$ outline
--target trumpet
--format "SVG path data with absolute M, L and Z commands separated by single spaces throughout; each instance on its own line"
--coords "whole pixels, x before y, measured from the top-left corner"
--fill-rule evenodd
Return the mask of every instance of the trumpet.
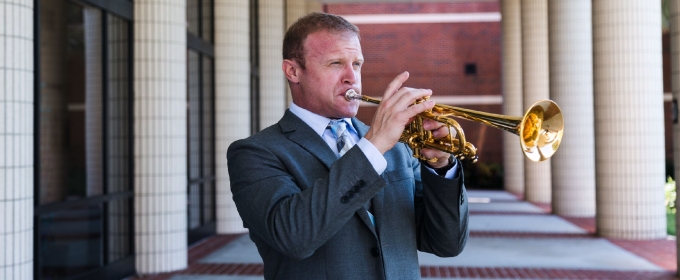
M 406 126 L 399 140 L 409 146 L 413 152 L 413 156 L 421 160 L 428 160 L 420 154 L 423 148 L 435 149 L 449 153 L 462 160 L 469 159 L 474 163 L 478 160 L 476 146 L 466 141 L 465 135 L 460 125 L 453 117 L 480 123 L 518 135 L 520 139 L 520 147 L 525 156 L 530 160 L 536 162 L 544 161 L 553 156 L 559 147 L 563 135 L 564 121 L 560 107 L 554 102 L 550 100 L 540 100 L 533 104 L 522 117 L 509 116 L 483 112 L 440 104 L 436 104 L 433 108 L 418 114 L 410 124 Z M 455 136 L 451 138 L 451 133 L 445 137 L 435 138 L 430 131 L 423 129 L 423 118 L 433 120 L 444 124 L 450 131 L 455 130 Z M 345 92 L 345 99 L 349 101 L 356 99 L 379 105 L 381 100 L 356 93 L 352 88 Z M 422 103 L 428 99 L 426 98 L 417 100 L 414 104 Z

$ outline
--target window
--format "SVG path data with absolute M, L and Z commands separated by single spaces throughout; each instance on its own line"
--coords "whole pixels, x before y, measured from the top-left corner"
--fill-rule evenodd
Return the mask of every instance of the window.
M 468 75 L 476 75 L 477 73 L 477 68 L 475 63 L 469 63 L 465 64 L 465 74 Z
M 132 77 L 131 30 L 132 4 L 127 1 L 115 0 L 107 1 L 116 12 L 88 5 L 88 1 L 43 0 L 37 6 L 36 17 L 39 24 L 36 28 L 36 117 L 37 122 L 35 147 L 36 169 L 36 209 L 35 277 L 40 279 L 87 278 L 96 275 L 128 275 L 134 272 L 133 256 L 132 167 L 132 108 L 131 83 Z M 107 272 L 106 268 L 121 262 L 131 265 L 116 268 L 114 273 Z
M 188 178 L 188 239 L 189 244 L 215 233 L 215 192 L 215 144 L 214 81 L 214 55 L 212 17 L 213 19 L 213 2 L 209 0 L 187 0 L 187 20 L 188 24 L 187 35 L 187 138 L 188 164 L 187 168 Z

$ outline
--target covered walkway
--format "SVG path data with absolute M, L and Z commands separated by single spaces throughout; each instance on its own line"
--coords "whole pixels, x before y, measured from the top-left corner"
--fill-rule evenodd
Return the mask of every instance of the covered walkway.
M 529 203 L 505 191 L 479 191 L 469 190 L 471 216 L 470 221 L 471 234 L 466 248 L 462 254 L 455 258 L 439 258 L 430 254 L 420 253 L 420 266 L 423 279 L 676 279 L 676 247 L 674 238 L 648 241 L 636 241 L 601 238 L 595 235 L 595 218 L 565 218 L 550 214 L 549 206 Z M 189 267 L 185 270 L 133 279 L 210 280 L 249 280 L 262 279 L 263 265 L 254 245 L 247 235 L 218 235 L 207 239 L 189 249 Z

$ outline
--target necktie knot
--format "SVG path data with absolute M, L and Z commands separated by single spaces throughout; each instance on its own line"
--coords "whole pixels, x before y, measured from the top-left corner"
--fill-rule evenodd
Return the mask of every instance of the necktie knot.
M 345 153 L 350 149 L 352 145 L 350 136 L 347 130 L 347 123 L 342 119 L 335 120 L 331 120 L 328 126 L 333 134 L 336 138 L 337 142 L 337 149 L 340 156 L 341 156 Z

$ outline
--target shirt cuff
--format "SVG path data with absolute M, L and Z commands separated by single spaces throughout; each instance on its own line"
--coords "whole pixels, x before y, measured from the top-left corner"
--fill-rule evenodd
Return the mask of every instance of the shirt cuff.
M 458 160 L 454 159 L 453 163 L 454 165 L 448 170 L 444 176 L 444 178 L 451 179 L 457 176 L 459 167 Z M 425 168 L 426 168 L 431 172 L 435 174 L 437 174 L 434 169 L 428 166 L 423 164 Z
M 386 160 L 380 152 L 371 142 L 362 137 L 356 145 L 360 148 L 367 158 L 377 173 L 378 174 L 382 174 L 385 170 L 387 166 Z

